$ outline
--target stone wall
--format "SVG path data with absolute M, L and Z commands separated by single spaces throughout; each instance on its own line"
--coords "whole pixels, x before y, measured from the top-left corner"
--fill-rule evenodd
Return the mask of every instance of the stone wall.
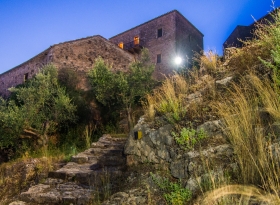
M 127 141 L 124 152 L 127 156 L 127 164 L 130 166 L 145 163 L 166 169 L 170 171 L 171 176 L 182 180 L 190 190 L 194 193 L 199 190 L 199 181 L 208 176 L 210 172 L 222 176 L 224 172 L 232 173 L 236 165 L 232 162 L 233 150 L 226 140 L 225 136 L 221 128 L 221 121 L 218 120 L 214 121 L 209 121 L 197 127 L 197 131 L 202 130 L 203 129 L 206 135 L 205 141 L 201 143 L 200 149 L 187 149 L 185 150 L 179 147 L 172 136 L 173 126 L 169 124 L 161 118 L 156 118 L 157 123 L 162 126 L 158 128 L 154 128 L 152 123 L 146 123 L 143 117 L 139 121 L 131 132 Z M 135 139 L 134 132 L 138 132 L 142 131 L 142 139 Z M 205 165 L 206 161 L 209 163 L 207 168 Z
M 116 46 L 121 42 L 125 44 L 133 43 L 134 37 L 137 36 L 140 38 L 140 45 L 149 49 L 152 61 L 156 66 L 154 76 L 160 80 L 164 75 L 172 73 L 177 67 L 174 62 L 175 57 L 178 55 L 186 59 L 192 59 L 193 51 L 198 52 L 203 49 L 203 34 L 199 31 L 184 17 L 178 11 L 174 10 L 115 36 L 108 40 L 99 35 L 62 43 L 54 45 L 44 51 L 31 59 L 20 65 L 0 75 L 0 96 L 6 97 L 10 95 L 8 88 L 21 84 L 26 80 L 32 78 L 46 63 L 53 63 L 58 69 L 65 68 L 70 68 L 76 71 L 82 77 L 79 86 L 82 89 L 87 90 L 89 87 L 86 82 L 86 74 L 93 65 L 96 58 L 100 56 L 111 65 L 113 70 L 125 70 L 129 65 L 137 56 L 130 53 Z M 158 35 L 158 29 L 162 29 L 162 36 Z M 157 61 L 159 55 L 161 58 L 160 62 Z
M 242 26 L 238 25 L 230 35 L 227 39 L 223 45 L 223 48 L 236 47 L 242 47 L 243 45 L 243 44 L 240 40 L 246 41 L 244 40 L 249 39 L 247 40 L 251 39 L 253 36 L 252 31 L 253 27 L 251 26 Z
M 50 57 L 49 55 L 51 48 L 47 49 L 36 56 L 16 67 L 0 75 L 0 96 L 7 97 L 10 93 L 7 89 L 11 87 L 14 87 L 18 85 L 23 83 L 24 81 L 33 77 L 39 70 L 43 65 L 50 62 Z
M 126 70 L 129 64 L 134 61 L 134 56 L 131 54 L 121 49 L 117 46 L 113 44 L 106 39 L 101 36 L 93 36 L 91 37 L 85 38 L 54 45 L 49 48 L 26 62 L 0 75 L 0 94 L 4 97 L 8 96 L 9 94 L 8 88 L 18 85 L 23 83 L 25 78 L 29 79 L 35 75 L 39 70 L 42 66 L 48 63 L 53 63 L 58 69 L 65 68 L 70 68 L 75 70 L 82 77 L 78 87 L 85 90 L 89 88 L 86 82 L 86 73 L 91 69 L 94 64 L 95 59 L 100 55 L 107 63 L 111 65 L 114 70 Z
M 185 18 L 182 15 L 178 14 L 176 16 L 176 26 L 177 24 L 176 33 L 176 41 L 177 55 L 185 59 L 185 65 L 189 67 L 191 66 L 194 53 L 200 53 L 203 49 L 203 34 L 198 30 Z
M 92 37 L 82 39 L 74 41 L 67 42 L 53 46 L 52 53 L 52 63 L 58 68 L 71 68 L 75 70 L 81 77 L 81 81 L 79 84 L 79 88 L 86 90 L 89 88 L 86 82 L 86 74 L 93 66 L 96 58 L 101 57 L 110 65 L 112 70 L 126 70 L 130 63 L 134 61 L 134 56 L 131 54 L 121 49 L 117 46 L 113 44 L 106 39 L 101 36 L 97 35 Z
M 137 36 L 140 38 L 140 45 L 149 49 L 152 62 L 154 62 L 156 66 L 155 76 L 159 78 L 164 74 L 168 74 L 172 73 L 176 66 L 174 62 L 175 57 L 180 53 L 183 58 L 187 56 L 191 59 L 193 55 L 193 50 L 198 52 L 203 49 L 203 35 L 186 19 L 176 10 L 170 12 L 140 25 L 122 33 L 110 38 L 110 41 L 118 45 L 121 41 L 125 45 L 129 43 L 133 42 L 134 37 Z M 157 55 L 161 54 L 161 62 L 157 64 Z M 162 29 L 162 36 L 158 38 L 158 29 Z M 188 42 L 189 36 L 192 36 L 192 41 Z

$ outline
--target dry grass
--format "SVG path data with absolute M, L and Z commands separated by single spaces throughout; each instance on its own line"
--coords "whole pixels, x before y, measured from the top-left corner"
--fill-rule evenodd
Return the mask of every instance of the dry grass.
M 237 71 L 241 73 L 248 70 L 259 70 L 259 72 L 263 74 L 269 71 L 264 65 L 263 60 L 269 62 L 274 62 L 270 58 L 274 55 L 273 53 L 279 50 L 280 42 L 280 29 L 279 31 L 280 23 L 280 14 L 279 10 L 271 15 L 275 21 L 273 22 L 266 20 L 256 24 L 256 28 L 254 32 L 253 39 L 245 41 L 242 41 L 244 45 L 241 49 L 237 49 L 229 59 L 228 64 L 229 69 Z
M 200 68 L 200 72 L 208 74 L 212 76 L 216 76 L 217 73 L 223 68 L 221 60 L 216 52 L 211 50 L 207 50 L 209 51 L 206 51 L 202 54 L 195 53 L 194 61 L 198 63 Z
M 214 191 L 207 193 L 205 197 L 197 203 L 201 205 L 202 205 L 227 204 L 229 205 L 234 204 L 265 204 L 276 205 L 280 203 L 279 198 L 274 195 L 268 194 L 263 192 L 262 190 L 252 186 L 232 185 L 229 185 L 222 187 L 214 190 Z
M 0 204 L 7 204 L 17 195 L 23 191 L 25 191 L 33 184 L 38 183 L 46 177 L 48 172 L 54 170 L 56 167 L 57 162 L 62 161 L 62 156 L 50 157 L 35 158 L 31 158 L 27 156 L 23 156 L 25 157 L 18 159 L 14 162 L 4 163 L 0 165 L 0 190 L 1 188 L 0 197 Z
M 155 111 L 161 114 L 165 115 L 171 120 L 179 121 L 186 113 L 186 108 L 184 102 L 185 97 L 188 92 L 188 85 L 184 77 L 176 74 L 164 80 L 163 85 L 158 88 L 153 90 L 153 93 L 146 96 L 147 103 L 143 105 L 146 109 L 146 115 L 152 120 L 155 115 Z
M 280 113 L 278 89 L 272 86 L 267 79 L 260 80 L 257 76 L 251 74 L 241 80 L 240 84 L 233 84 L 231 92 L 231 97 L 224 102 L 219 104 L 217 108 L 220 116 L 224 119 L 226 129 L 225 130 L 234 149 L 239 167 L 241 176 L 239 182 L 244 185 L 251 184 L 261 188 L 267 193 L 272 193 L 279 201 L 278 193 L 280 186 L 280 177 L 279 151 L 272 146 L 273 140 L 277 137 L 271 132 L 269 136 L 267 136 L 264 128 L 268 126 L 271 121 L 279 120 Z M 269 114 L 268 119 L 264 119 L 264 112 Z

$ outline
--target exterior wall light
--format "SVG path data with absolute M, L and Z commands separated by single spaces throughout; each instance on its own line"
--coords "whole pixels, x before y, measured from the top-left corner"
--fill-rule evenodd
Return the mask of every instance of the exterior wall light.
M 180 65 L 182 62 L 182 58 L 178 56 L 175 58 L 175 63 L 176 65 Z

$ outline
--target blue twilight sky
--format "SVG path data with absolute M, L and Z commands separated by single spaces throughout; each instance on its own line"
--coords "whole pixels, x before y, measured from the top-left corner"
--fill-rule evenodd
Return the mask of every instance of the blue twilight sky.
M 254 22 L 253 18 L 258 19 L 272 10 L 272 0 L 141 0 L 137 1 L 133 0 L 0 0 L 0 74 L 26 61 L 54 44 L 62 42 L 99 34 L 106 38 L 109 38 L 117 34 L 147 21 L 172 10 L 176 9 L 201 31 L 204 35 L 204 50 L 216 50 L 221 56 L 222 52 L 222 44 L 237 25 L 248 25 Z M 274 7 L 280 7 L 280 0 L 275 0 Z

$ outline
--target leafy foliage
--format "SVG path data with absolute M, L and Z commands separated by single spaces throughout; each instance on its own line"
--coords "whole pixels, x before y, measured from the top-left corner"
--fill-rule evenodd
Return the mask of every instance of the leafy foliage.
M 202 129 L 201 129 L 198 131 L 192 128 L 187 128 L 183 127 L 179 134 L 174 132 L 170 133 L 174 136 L 176 143 L 180 145 L 181 147 L 182 148 L 186 150 L 187 149 L 192 149 L 194 146 L 196 144 L 203 139 L 206 138 L 206 134 L 204 130 Z
M 131 115 L 132 109 L 139 103 L 140 99 L 148 93 L 154 87 L 154 82 L 152 78 L 152 74 L 154 70 L 154 66 L 150 62 L 148 51 L 144 49 L 141 54 L 141 58 L 130 65 L 129 70 L 120 72 L 122 71 L 113 72 L 110 68 L 104 61 L 101 57 L 97 58 L 94 65 L 93 69 L 89 72 L 89 76 L 92 87 L 92 92 L 94 93 L 96 100 L 104 106 L 108 107 L 110 110 L 115 109 L 120 110 L 124 109 L 127 113 L 129 124 L 132 127 L 132 122 Z
M 171 182 L 166 178 L 157 177 L 157 176 L 152 173 L 150 173 L 153 180 L 158 187 L 159 185 L 160 190 L 163 191 L 163 195 L 168 204 L 175 205 L 180 205 L 187 204 L 187 203 L 191 198 L 192 194 L 190 190 L 182 186 L 181 181 L 177 182 Z
M 76 109 L 67 95 L 64 89 L 58 84 L 57 75 L 57 69 L 52 65 L 48 65 L 43 67 L 41 72 L 32 79 L 19 87 L 9 89 L 12 93 L 10 100 L 5 101 L 1 98 L 0 109 L 0 131 L 1 135 L 0 140 L 0 146 L 4 147 L 18 143 L 19 138 L 36 138 L 40 140 L 43 145 L 47 144 L 48 140 L 48 135 L 56 132 L 62 127 L 67 125 L 67 123 L 75 121 L 75 111 Z

